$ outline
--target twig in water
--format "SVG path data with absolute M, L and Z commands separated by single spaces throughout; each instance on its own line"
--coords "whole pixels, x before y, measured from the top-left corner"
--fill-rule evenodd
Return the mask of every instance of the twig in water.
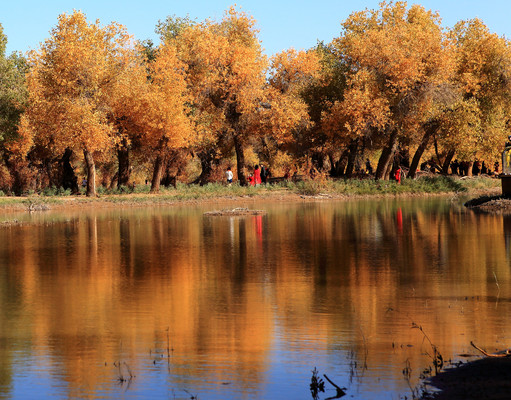
M 324 382 L 318 375 L 318 371 L 315 366 L 312 371 L 312 375 L 311 379 L 310 388 L 311 394 L 314 400 L 318 400 L 319 398 L 319 392 L 324 392 Z
M 132 373 L 127 363 L 125 361 L 124 364 L 125 365 L 128 372 L 130 376 L 129 380 L 130 378 L 130 380 L 135 377 Z
M 123 375 L 122 372 L 121 364 L 119 361 L 118 366 L 119 374 L 118 381 L 122 383 L 126 381 L 126 380 Z M 115 366 L 115 361 L 114 364 Z
M 498 290 L 496 302 L 495 307 L 497 308 L 500 296 L 500 288 L 497 277 L 495 271 L 492 271 L 495 279 L 496 285 Z
M 120 360 L 118 363 L 114 362 L 113 365 L 117 367 L 119 375 L 117 380 L 121 383 L 127 382 L 131 382 L 131 380 L 135 377 L 132 373 L 130 369 L 128 364 L 126 362 L 122 362 L 121 364 Z M 125 377 L 123 374 L 122 369 L 122 365 L 124 365 L 129 375 L 129 377 Z
M 476 345 L 471 341 L 470 344 L 476 349 L 486 356 L 489 357 L 501 358 L 504 357 L 510 357 L 511 355 L 511 350 L 508 349 L 503 353 L 492 354 L 487 352 L 481 348 Z
M 170 359 L 170 338 L 169 329 L 171 328 L 167 327 L 166 332 L 167 330 L 167 358 Z M 172 350 L 173 352 L 173 349 Z
M 346 388 L 345 387 L 341 388 L 338 386 L 330 379 L 328 377 L 326 374 L 323 374 L 326 380 L 336 388 L 336 396 L 334 397 L 330 397 L 330 399 L 334 399 L 342 397 L 342 396 L 346 395 L 346 391 L 345 393 Z
M 431 340 L 424 330 L 422 326 L 414 322 L 412 318 L 405 314 L 411 321 L 411 329 L 418 329 L 422 333 L 423 337 L 423 343 L 426 339 L 430 346 L 433 351 L 433 356 L 427 352 L 426 353 L 432 360 L 433 365 L 435 370 L 436 375 L 443 368 L 444 362 L 442 354 L 439 351 L 437 347 Z M 388 307 L 387 312 L 398 312 L 398 311 Z
M 443 367 L 444 362 L 441 354 L 438 350 L 437 346 L 434 344 L 421 326 L 412 321 L 412 329 L 418 329 L 422 332 L 424 339 L 428 341 L 433 351 L 433 355 L 430 355 L 430 354 L 426 352 L 427 355 L 432 359 L 433 365 L 435 369 L 435 374 L 439 374 L 438 373 Z
M 493 274 L 495 279 L 496 285 L 498 289 L 499 294 L 500 292 L 500 288 L 497 277 L 495 273 L 495 271 L 493 271 Z
M 363 370 L 367 370 L 368 368 L 367 364 L 368 352 L 367 344 L 366 339 L 361 327 L 359 328 L 363 339 L 364 351 L 364 359 Z
M 193 395 L 185 389 L 183 389 L 185 392 L 191 396 L 190 399 L 191 400 L 198 400 L 198 395 Z

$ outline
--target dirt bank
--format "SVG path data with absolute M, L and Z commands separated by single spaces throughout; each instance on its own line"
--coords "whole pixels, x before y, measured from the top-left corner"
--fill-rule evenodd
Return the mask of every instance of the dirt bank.
M 448 400 L 502 400 L 511 398 L 511 357 L 496 358 L 486 357 L 478 360 L 469 362 L 458 367 L 454 367 L 446 370 L 434 377 L 430 379 L 429 383 L 434 387 L 442 391 L 428 395 L 423 399 Z
M 493 196 L 482 196 L 471 200 L 465 203 L 465 206 L 476 211 L 491 213 L 506 214 L 511 214 L 511 198 L 500 195 L 495 195 Z

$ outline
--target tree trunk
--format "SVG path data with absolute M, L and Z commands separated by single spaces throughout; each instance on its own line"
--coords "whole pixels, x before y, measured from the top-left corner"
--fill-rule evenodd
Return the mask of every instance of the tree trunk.
M 354 169 L 359 145 L 359 140 L 355 140 L 349 145 L 348 149 L 348 153 L 346 170 L 345 175 L 347 178 L 351 178 L 353 174 Z
M 466 163 L 466 165 L 467 165 L 466 176 L 471 177 L 473 176 L 473 167 L 474 161 L 471 161 Z
M 4 161 L 8 169 L 10 174 L 14 178 L 10 188 L 17 196 L 21 196 L 23 193 L 26 185 L 21 178 L 15 161 L 11 162 L 6 152 L 4 154 Z
M 429 135 L 427 131 L 426 132 L 422 138 L 422 140 L 414 154 L 412 160 L 412 165 L 411 163 L 410 168 L 408 171 L 408 178 L 409 178 L 413 179 L 417 173 L 417 168 L 419 168 L 419 164 L 422 156 L 428 147 L 429 141 L 430 137 L 431 139 L 431 135 L 430 133 Z
M 330 165 L 330 176 L 332 177 L 336 176 L 336 163 L 332 154 L 330 153 L 329 152 L 328 157 Z
M 150 192 L 153 193 L 158 193 L 159 191 L 161 178 L 165 162 L 164 161 L 164 157 L 160 155 L 158 155 L 155 160 L 152 179 Z
M 324 154 L 323 154 L 319 152 L 314 152 L 311 157 L 312 164 L 316 170 L 321 172 L 324 171 Z
M 94 160 L 92 154 L 86 149 L 83 150 L 87 174 L 87 188 L 86 193 L 87 197 L 96 197 L 96 181 L 95 183 L 96 175 L 96 170 Z
M 65 189 L 70 189 L 74 195 L 75 194 L 79 193 L 78 179 L 72 166 L 70 162 L 73 152 L 71 149 L 67 148 L 64 153 L 61 159 L 62 167 L 62 175 L 61 186 Z
M 213 161 L 213 150 L 205 150 L 196 154 L 199 158 L 201 165 L 201 172 L 200 176 L 196 179 L 194 183 L 198 183 L 201 187 L 211 181 L 212 171 L 213 171 L 212 167 Z
M 375 180 L 381 179 L 385 177 L 389 164 L 392 160 L 397 148 L 398 143 L 397 136 L 397 130 L 393 130 L 390 135 L 388 142 L 386 146 L 383 150 L 378 163 L 377 169 L 375 175 Z
M 343 176 L 346 168 L 347 160 L 349 153 L 348 149 L 345 149 L 340 156 L 338 161 L 336 163 L 334 160 L 333 156 L 330 156 L 331 160 L 331 170 L 330 175 L 333 177 L 338 177 Z
M 178 156 L 177 152 L 172 152 L 170 157 L 167 160 L 165 164 L 166 164 L 163 175 L 161 181 L 161 185 L 165 186 L 163 187 L 168 187 L 173 186 L 175 189 L 177 186 L 177 176 L 179 173 L 179 169 L 177 173 L 173 175 L 171 171 L 178 158 Z
M 118 163 L 118 189 L 122 186 L 127 186 L 129 185 L 131 170 L 129 154 L 129 150 L 124 142 L 117 151 Z
M 425 128 L 424 137 L 423 135 L 422 140 L 418 147 L 413 156 L 412 163 L 408 172 L 408 178 L 415 178 L 415 175 L 419 166 L 420 161 L 422 156 L 428 147 L 429 141 L 438 128 L 438 124 L 434 123 L 429 123 Z
M 394 168 L 394 159 L 390 160 L 384 173 L 382 177 L 382 179 L 387 181 L 390 180 L 391 175 Z
M 447 175 L 448 173 L 449 175 L 449 168 L 452 160 L 455 154 L 455 150 L 453 149 L 449 151 L 446 156 L 444 162 L 442 166 L 442 173 Z
M 237 164 L 237 173 L 240 186 L 246 186 L 247 184 L 246 178 L 244 173 L 245 167 L 244 151 L 242 141 L 239 135 L 234 135 L 234 142 L 236 154 Z

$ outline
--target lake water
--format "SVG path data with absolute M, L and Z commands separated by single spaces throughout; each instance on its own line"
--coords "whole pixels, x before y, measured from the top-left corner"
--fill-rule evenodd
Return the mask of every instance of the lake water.
M 433 343 L 445 360 L 464 360 L 463 353 L 475 354 L 470 341 L 490 351 L 508 348 L 511 342 L 511 218 L 502 216 L 476 214 L 464 208 L 460 199 L 426 198 L 410 200 L 379 199 L 366 201 L 272 202 L 179 206 L 5 214 L 0 220 L 19 220 L 22 224 L 0 228 L 0 399 L 86 398 L 91 399 L 312 399 L 309 387 L 314 367 L 325 382 L 326 393 L 319 393 L 319 400 L 336 395 L 335 388 L 324 379 L 323 374 L 345 389 L 349 399 L 400 399 L 410 395 L 423 370 L 432 367 Z M 244 217 L 208 217 L 204 211 L 241 206 L 267 210 L 265 215 Z

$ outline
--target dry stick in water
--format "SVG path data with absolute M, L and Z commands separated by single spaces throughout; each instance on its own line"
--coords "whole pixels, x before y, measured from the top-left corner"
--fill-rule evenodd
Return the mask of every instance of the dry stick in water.
M 166 330 L 167 332 L 167 356 L 169 360 L 170 358 L 170 339 L 169 332 L 169 328 L 168 326 Z
M 499 299 L 500 297 L 500 288 L 497 277 L 495 271 L 493 271 L 493 274 L 495 279 L 496 285 L 498 290 L 496 303 L 495 307 L 497 308 Z
M 127 363 L 125 361 L 124 364 L 125 365 L 128 372 L 130 376 L 129 380 L 130 379 L 131 380 L 134 376 L 131 371 Z
M 497 358 L 510 357 L 511 355 L 511 350 L 507 349 L 504 353 L 496 354 L 492 354 L 487 352 L 483 349 L 479 347 L 476 345 L 471 341 L 470 343 L 473 347 L 479 351 L 484 355 L 488 357 L 493 357 Z
M 345 395 L 346 394 L 344 390 L 346 390 L 346 388 L 341 388 L 332 381 L 330 380 L 326 374 L 323 374 L 323 375 L 327 381 L 335 387 L 337 392 L 335 397 L 333 398 L 339 398 Z
M 496 285 L 498 289 L 499 294 L 500 292 L 500 287 L 498 282 L 497 277 L 495 273 L 495 271 L 493 271 L 493 274 L 495 279 Z
M 120 382 L 124 382 L 126 380 L 122 374 L 121 364 L 119 361 L 118 366 L 119 372 L 119 376 L 118 381 Z M 115 363 L 114 364 L 115 366 Z

